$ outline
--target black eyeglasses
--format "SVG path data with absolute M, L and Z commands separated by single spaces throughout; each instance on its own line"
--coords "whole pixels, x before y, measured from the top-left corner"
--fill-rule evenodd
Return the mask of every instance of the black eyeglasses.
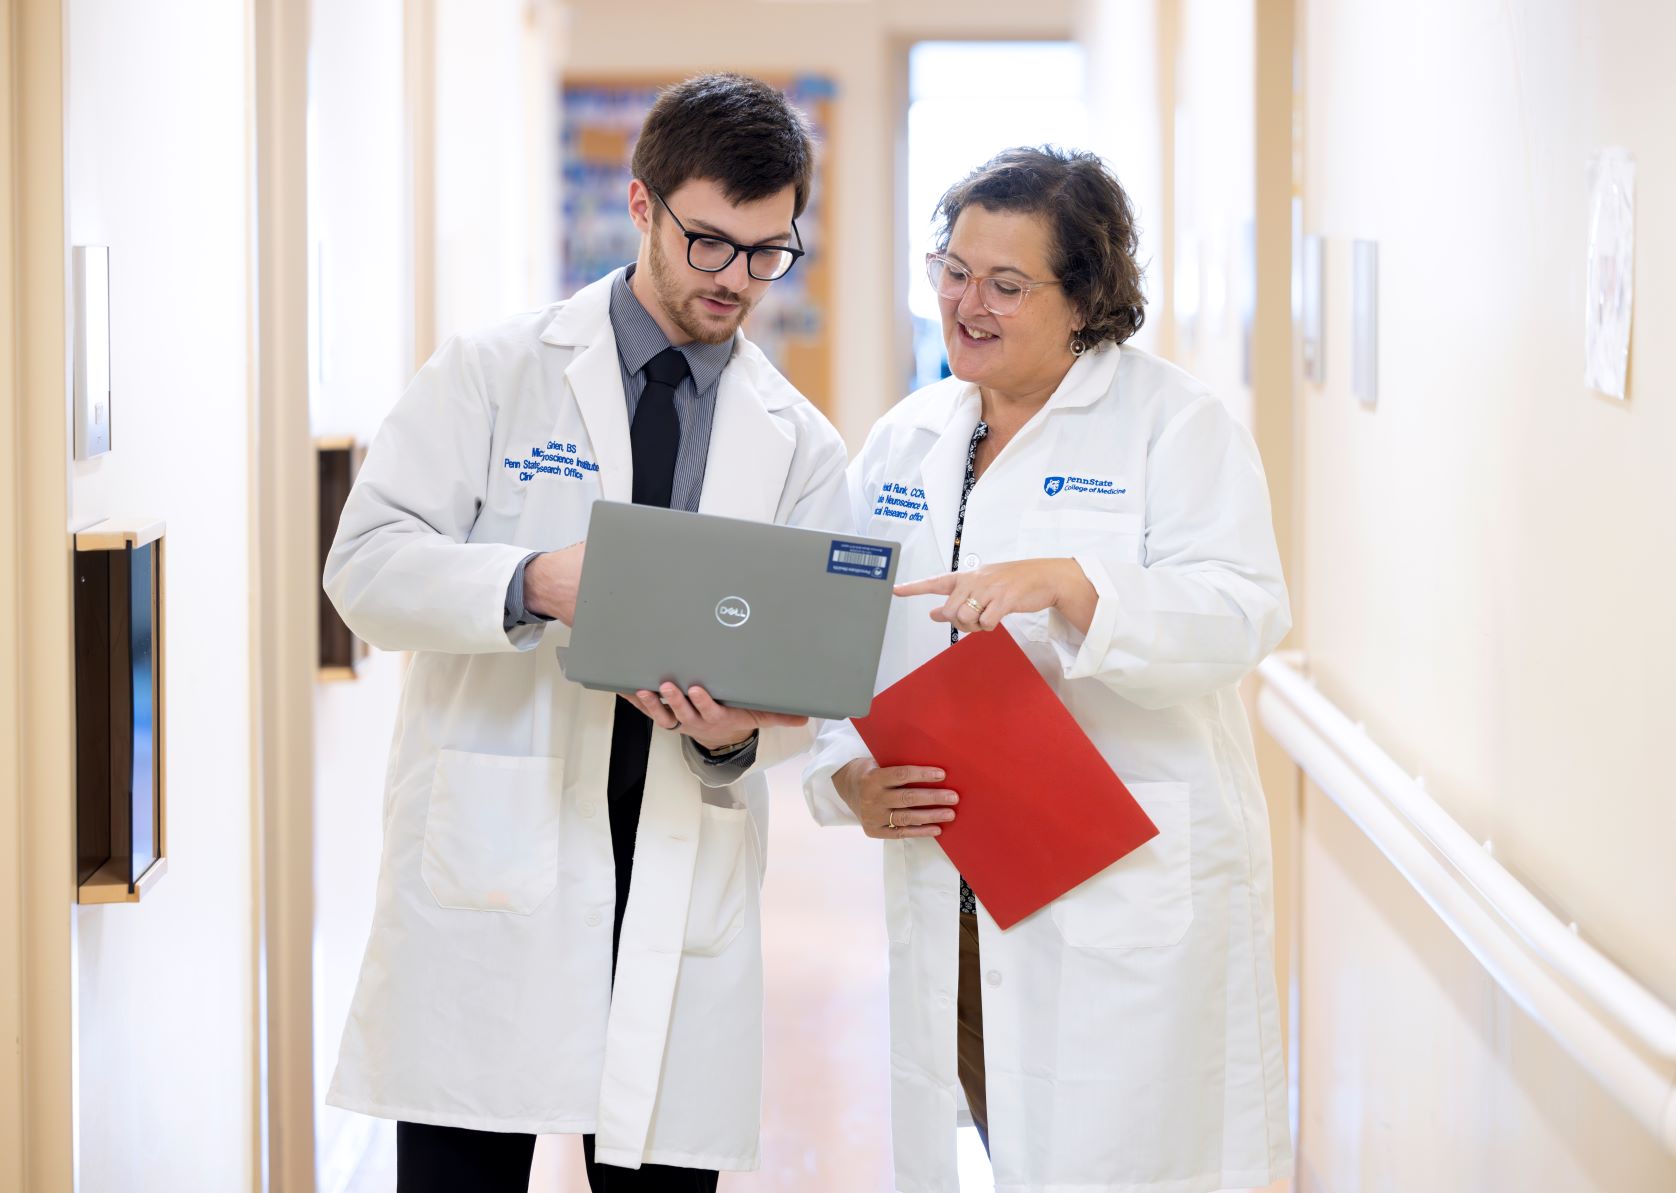
M 797 247 L 749 245 L 738 244 L 713 235 L 688 231 L 660 194 L 653 190 L 654 195 L 675 222 L 688 243 L 687 259 L 691 268 L 708 273 L 718 273 L 726 269 L 741 252 L 747 255 L 747 271 L 754 280 L 773 281 L 785 276 L 804 252 L 794 219 L 791 225 L 793 234 L 797 239 Z

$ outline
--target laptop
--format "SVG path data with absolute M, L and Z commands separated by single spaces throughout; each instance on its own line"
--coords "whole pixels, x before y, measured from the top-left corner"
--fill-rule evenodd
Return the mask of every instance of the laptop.
M 600 500 L 592 508 L 573 630 L 560 658 L 566 677 L 589 688 L 623 692 L 657 689 L 662 682 L 702 686 L 722 704 L 833 719 L 865 715 L 871 704 L 898 559 L 897 545 L 892 541 Z

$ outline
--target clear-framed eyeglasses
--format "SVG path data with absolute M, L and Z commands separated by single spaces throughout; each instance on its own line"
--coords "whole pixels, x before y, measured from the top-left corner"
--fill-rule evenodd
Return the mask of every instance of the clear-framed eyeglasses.
M 708 273 L 722 273 L 740 253 L 746 254 L 748 275 L 758 281 L 774 281 L 785 276 L 801 256 L 806 254 L 794 219 L 790 225 L 797 242 L 796 247 L 772 245 L 743 245 L 709 234 L 689 231 L 659 193 L 650 191 L 671 217 L 688 243 L 687 260 L 691 268 Z
M 979 302 L 992 314 L 1002 317 L 1016 314 L 1029 294 L 1038 288 L 1061 284 L 1060 279 L 1034 281 L 1021 279 L 1008 275 L 976 275 L 957 263 L 934 251 L 926 256 L 927 277 L 938 296 L 959 303 L 970 285 L 977 283 Z

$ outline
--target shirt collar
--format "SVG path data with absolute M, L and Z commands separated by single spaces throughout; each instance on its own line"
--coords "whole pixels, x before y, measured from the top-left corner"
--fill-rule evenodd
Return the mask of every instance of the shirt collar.
M 617 274 L 612 284 L 609 312 L 612 328 L 623 364 L 630 373 L 639 373 L 654 356 L 671 346 L 669 339 L 635 295 L 628 281 L 636 267 L 632 264 Z M 687 360 L 696 394 L 703 395 L 714 385 L 732 356 L 734 342 L 731 338 L 718 344 L 688 343 L 677 348 Z

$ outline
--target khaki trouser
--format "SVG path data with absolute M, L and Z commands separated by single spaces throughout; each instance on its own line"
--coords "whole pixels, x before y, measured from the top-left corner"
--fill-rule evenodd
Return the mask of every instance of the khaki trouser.
M 988 1129 L 982 1016 L 981 971 L 978 925 L 975 915 L 961 914 L 959 927 L 960 935 L 957 1007 L 957 1070 L 973 1119 L 987 1150 Z

